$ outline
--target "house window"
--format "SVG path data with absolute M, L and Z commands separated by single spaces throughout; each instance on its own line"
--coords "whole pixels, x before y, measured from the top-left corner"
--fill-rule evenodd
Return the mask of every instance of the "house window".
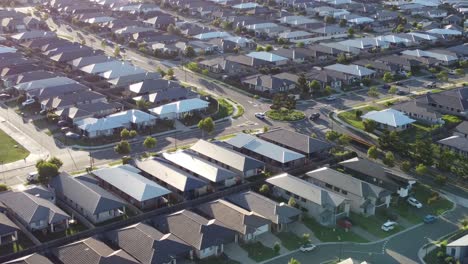
M 333 190 L 337 192 L 341 191 L 340 190 L 340 188 L 334 187 Z
M 332 185 L 331 185 L 327 183 L 325 185 L 326 188 L 332 189 Z
M 348 193 L 348 192 L 344 190 L 340 191 L 343 193 L 341 194 L 347 195 Z

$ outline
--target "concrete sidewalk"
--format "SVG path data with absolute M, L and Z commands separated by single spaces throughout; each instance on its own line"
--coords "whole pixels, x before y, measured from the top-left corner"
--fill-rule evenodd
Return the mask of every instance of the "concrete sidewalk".
M 46 159 L 49 155 L 48 150 L 43 147 L 34 140 L 28 136 L 20 130 L 4 119 L 0 117 L 0 129 L 2 130 L 25 148 L 31 153 L 24 160 L 20 160 L 2 165 L 0 168 L 0 172 L 4 172 L 17 169 L 26 167 L 35 166 L 36 161 L 39 159 Z

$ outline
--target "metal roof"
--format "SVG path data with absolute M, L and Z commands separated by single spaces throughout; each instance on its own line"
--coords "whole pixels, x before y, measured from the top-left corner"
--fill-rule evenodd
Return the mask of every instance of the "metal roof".
M 392 109 L 384 109 L 386 110 L 376 111 L 372 111 L 367 113 L 362 116 L 362 119 L 366 119 L 373 120 L 378 123 L 388 125 L 392 127 L 400 127 L 414 122 L 416 121 L 412 119 L 407 116 L 403 113 L 399 111 Z

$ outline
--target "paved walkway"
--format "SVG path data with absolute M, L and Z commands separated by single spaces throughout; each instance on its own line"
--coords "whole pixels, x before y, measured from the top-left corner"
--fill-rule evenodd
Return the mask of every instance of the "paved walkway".
M 231 259 L 239 262 L 243 264 L 255 264 L 256 262 L 248 257 L 248 253 L 243 249 L 236 243 L 231 243 L 224 246 L 224 253 Z
M 1 172 L 8 171 L 16 169 L 30 166 L 34 166 L 37 160 L 39 159 L 48 157 L 49 154 L 47 150 L 40 145 L 35 141 L 21 131 L 6 120 L 0 117 L 0 129 L 2 130 L 20 144 L 30 152 L 30 155 L 23 160 L 20 160 L 2 165 L 0 169 Z
M 293 233 L 298 236 L 302 238 L 303 234 L 309 234 L 310 236 L 310 241 L 315 244 L 320 243 L 321 241 L 317 239 L 312 230 L 311 230 L 305 225 L 301 222 L 295 222 L 291 224 L 290 224 L 288 229 Z
M 273 234 L 269 232 L 267 232 L 257 237 L 257 241 L 261 242 L 264 246 L 268 247 L 273 248 L 276 243 L 279 243 L 280 245 L 280 254 L 283 254 L 289 252 L 288 250 L 281 245 L 281 240 Z

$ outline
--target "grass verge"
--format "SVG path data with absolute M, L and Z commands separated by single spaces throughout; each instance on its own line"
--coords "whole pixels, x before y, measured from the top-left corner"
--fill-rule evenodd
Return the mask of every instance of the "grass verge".
M 301 120 L 305 118 L 305 114 L 302 112 L 295 110 L 270 110 L 265 113 L 267 117 L 268 117 L 273 120 L 280 121 L 297 121 Z
M 0 131 L 0 161 L 4 164 L 13 162 L 19 160 L 24 159 L 28 156 L 30 152 L 3 131 L 1 129 Z
M 351 231 L 347 231 L 344 229 L 338 227 L 332 228 L 334 227 L 329 227 L 323 226 L 316 222 L 315 219 L 308 217 L 304 217 L 304 223 L 309 229 L 313 231 L 314 235 L 322 242 L 331 242 L 346 241 L 362 243 L 369 241 L 357 234 L 356 234 Z
M 298 236 L 293 233 L 289 232 L 281 232 L 277 234 L 276 235 L 281 241 L 282 246 L 289 250 L 294 250 L 302 246 L 302 239 Z
M 248 252 L 248 256 L 252 259 L 257 262 L 261 262 L 272 258 L 276 256 L 277 256 L 276 252 L 271 248 L 265 246 L 259 242 L 252 242 L 254 243 L 245 244 L 241 245 L 242 248 Z

